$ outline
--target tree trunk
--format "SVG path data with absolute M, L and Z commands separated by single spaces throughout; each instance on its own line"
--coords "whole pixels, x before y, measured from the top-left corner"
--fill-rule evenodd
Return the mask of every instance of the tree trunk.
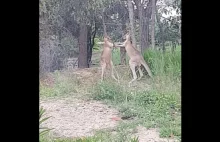
M 121 63 L 119 64 L 123 65 L 126 65 L 126 52 L 125 47 L 120 47 L 120 59 Z
M 92 32 L 91 34 L 92 30 L 91 26 L 88 26 L 87 29 L 87 59 L 88 67 L 90 67 L 92 52 Z
M 165 46 L 164 33 L 163 26 L 161 29 L 162 42 L 162 48 L 164 54 L 166 50 Z
M 104 17 L 105 19 L 104 11 L 105 13 L 105 9 L 103 9 L 102 16 L 102 20 L 103 26 L 104 36 L 107 36 L 107 34 L 105 22 Z
M 149 48 L 149 18 L 147 16 L 147 12 L 149 11 L 144 11 L 143 14 L 143 21 L 142 30 L 141 41 L 142 51 L 144 52 L 145 49 Z
M 140 42 L 139 40 L 140 48 L 141 53 L 143 53 L 144 46 L 144 42 L 143 31 L 144 33 L 143 27 L 144 29 L 143 24 L 143 8 L 141 2 L 141 0 L 138 0 L 138 5 L 139 19 L 139 34 L 140 38 L 139 36 Z
M 61 47 L 62 49 L 61 40 L 62 42 L 61 31 L 58 27 L 57 29 L 58 43 L 59 41 L 58 46 L 60 49 Z M 61 58 L 58 58 L 57 61 L 58 70 L 60 70 L 65 67 L 63 65 L 61 59 L 62 58 L 63 58 L 61 55 Z
M 145 49 L 149 48 L 149 26 L 150 22 L 149 21 L 151 16 L 152 10 L 151 11 L 152 0 L 149 0 L 148 5 L 147 3 L 147 8 L 143 9 L 142 4 L 141 5 L 140 0 L 138 4 L 139 8 L 138 6 L 139 11 L 140 27 L 140 44 L 142 53 L 143 53 Z
M 144 22 L 145 26 L 144 24 L 145 28 L 144 28 L 146 32 L 145 31 L 146 39 L 145 37 L 146 42 L 146 46 L 144 47 L 149 48 L 150 43 L 149 42 L 149 32 L 150 32 L 149 28 L 150 22 L 150 18 L 148 17 L 146 17 L 146 21 Z
M 92 34 L 92 48 L 90 52 L 91 52 L 90 55 L 91 53 L 90 60 L 91 61 L 92 55 L 92 51 L 94 50 L 92 50 L 94 46 L 95 42 L 96 31 L 98 30 L 98 26 L 96 24 L 96 20 L 94 26 L 95 26 L 94 30 Z M 91 63 L 92 63 L 93 62 L 91 62 Z
M 58 29 L 57 33 L 58 31 L 58 39 L 60 45 L 61 43 L 62 38 L 61 35 L 62 37 L 61 29 Z
M 86 68 L 88 67 L 87 52 L 87 27 L 86 23 L 84 23 L 82 22 L 80 26 L 79 41 L 79 52 L 78 67 L 81 68 Z
M 126 65 L 126 52 L 125 47 L 120 47 L 120 62 L 121 60 L 120 64 L 122 65 Z M 122 36 L 124 36 L 124 34 L 126 31 L 126 24 L 125 26 L 126 22 L 126 21 L 124 17 L 122 19 L 122 29 L 123 33 L 122 31 Z
M 176 42 L 174 41 L 172 41 L 172 47 L 171 50 L 173 54 L 176 48 Z
M 165 54 L 165 49 L 166 51 L 165 46 L 164 33 L 164 31 L 163 26 L 160 22 L 158 11 L 158 10 L 159 9 L 155 8 L 156 17 L 159 28 L 161 35 L 162 49 Z
M 132 40 L 132 43 L 135 48 L 136 46 L 135 32 L 134 25 L 134 13 L 131 0 L 127 0 L 128 4 L 129 17 L 130 23 L 130 32 Z
M 148 49 L 149 44 L 148 43 L 148 31 L 149 33 L 148 29 L 149 25 L 147 25 L 147 20 L 150 21 L 147 18 L 146 9 L 144 10 L 142 5 L 140 0 L 139 2 L 138 0 L 139 19 L 139 26 L 140 24 L 139 28 L 140 27 L 139 31 L 140 41 L 139 40 L 141 52 L 142 54 L 147 47 Z
M 151 25 L 152 29 L 151 34 L 151 40 L 152 48 L 155 49 L 155 9 L 156 5 L 155 0 L 152 0 L 152 21 Z
M 96 23 L 94 23 L 94 30 L 93 32 L 91 26 L 89 30 L 91 31 L 88 31 L 88 36 L 87 34 L 88 40 L 87 38 L 88 44 L 89 49 L 88 47 L 88 54 L 87 52 L 88 56 L 88 60 L 87 58 L 88 62 L 88 67 L 90 68 L 92 61 L 91 63 L 92 55 L 92 51 L 94 50 L 92 50 L 94 46 L 95 41 L 94 41 L 96 34 L 96 32 L 98 28 L 96 25 Z

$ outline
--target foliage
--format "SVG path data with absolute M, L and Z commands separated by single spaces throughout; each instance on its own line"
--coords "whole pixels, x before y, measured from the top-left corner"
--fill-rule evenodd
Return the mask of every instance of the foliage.
M 110 1 L 106 0 L 47 0 L 40 0 L 39 22 L 40 32 L 39 30 L 40 40 L 40 74 L 47 72 L 54 72 L 54 82 L 50 87 L 40 82 L 40 96 L 60 96 L 77 91 L 78 80 L 60 72 L 54 70 L 59 70 L 64 68 L 64 63 L 62 62 L 71 57 L 77 57 L 79 52 L 78 45 L 78 41 L 79 27 L 82 21 L 86 21 L 87 26 L 91 28 L 91 32 L 95 30 L 94 23 L 98 27 L 93 50 L 100 50 L 100 48 L 96 43 L 102 39 L 103 32 L 102 19 L 105 18 L 107 28 L 107 32 L 113 41 L 122 41 L 123 29 L 123 25 L 128 25 L 128 10 L 125 1 L 114 0 Z M 96 84 L 93 90 L 91 90 L 93 99 L 102 100 L 112 105 L 118 109 L 124 117 L 134 117 L 138 120 L 130 124 L 120 125 L 117 129 L 118 134 L 113 140 L 120 141 L 130 140 L 127 135 L 127 129 L 133 128 L 141 123 L 146 127 L 159 127 L 161 137 L 169 137 L 171 134 L 179 138 L 181 133 L 180 128 L 180 122 L 181 118 L 180 113 L 180 88 L 181 66 L 181 53 L 177 50 L 173 54 L 169 51 L 163 54 L 159 51 L 151 50 L 144 51 L 144 58 L 152 69 L 155 79 L 149 81 L 153 87 L 149 90 L 132 90 L 127 89 L 121 84 L 119 85 L 109 81 Z M 162 39 L 166 41 L 177 41 L 181 35 L 180 31 L 181 23 L 180 11 L 181 9 L 180 0 L 173 0 L 162 5 L 158 3 L 163 0 L 158 0 L 157 7 L 159 15 L 159 19 L 156 24 L 155 31 L 155 38 L 157 43 L 161 43 Z M 90 137 L 83 139 L 61 139 L 53 140 L 43 139 L 42 135 L 48 132 L 48 128 L 41 130 L 41 142 L 47 142 L 52 141 L 61 142 L 86 141 L 90 142 L 95 141 L 101 141 L 102 137 Z M 120 51 L 118 49 L 113 51 L 113 60 L 114 64 L 119 64 L 120 60 Z M 42 118 L 45 112 L 41 107 L 40 112 L 40 125 L 50 117 Z M 168 7 L 176 10 L 179 16 L 163 16 L 172 12 Z M 164 34 L 162 34 L 158 24 L 162 25 Z M 134 10 L 135 19 L 137 20 L 137 10 Z M 103 8 L 105 11 L 105 17 L 102 16 Z M 131 141 L 138 141 L 138 138 L 135 138 Z M 135 26 L 140 27 L 137 21 Z M 144 0 L 143 5 L 149 1 Z M 134 30 L 138 31 L 138 27 Z
M 145 60 L 146 60 L 149 65 L 151 69 L 153 74 L 157 76 L 162 76 L 169 75 L 169 77 L 178 78 L 182 77 L 181 76 L 181 52 L 179 51 L 177 51 L 173 53 L 170 51 L 164 52 L 166 53 L 161 53 L 161 52 L 157 50 L 150 49 L 145 51 L 143 56 Z M 178 48 L 180 48 L 179 46 Z
M 43 118 L 44 115 L 46 110 L 45 109 L 44 110 L 42 106 L 39 111 L 39 124 L 42 125 L 42 123 L 46 121 L 46 120 L 50 118 L 50 117 Z M 40 127 L 42 126 L 39 127 L 40 131 L 40 136 L 41 136 L 47 133 L 51 130 L 53 130 L 46 127 Z
M 47 72 L 51 72 L 56 70 L 60 70 L 66 67 L 63 61 L 73 57 L 78 57 L 79 50 L 78 47 L 78 40 L 79 26 L 82 20 L 86 21 L 88 26 L 90 26 L 92 31 L 96 30 L 95 29 L 94 24 L 96 22 L 97 30 L 96 38 L 100 38 L 103 34 L 102 19 L 105 18 L 106 25 L 108 34 L 115 42 L 122 41 L 123 30 L 129 22 L 128 17 L 128 11 L 127 6 L 124 1 L 115 0 L 111 1 L 105 0 L 74 0 L 76 1 L 66 0 L 62 1 L 58 0 L 40 0 L 39 6 L 40 8 L 39 14 L 40 16 L 39 21 L 40 33 L 40 74 Z M 171 9 L 168 9 L 168 7 L 176 10 L 179 15 L 180 13 L 180 0 L 175 0 L 168 2 L 163 3 L 163 5 L 159 5 L 161 0 L 158 0 L 157 5 L 157 9 L 159 9 L 159 23 L 163 25 L 165 35 L 162 35 L 160 30 L 158 29 L 158 25 L 156 25 L 155 34 L 156 43 L 161 43 L 162 37 L 163 36 L 165 41 L 177 41 L 180 37 L 180 16 L 170 16 L 164 19 L 163 14 L 171 13 Z M 139 23 L 137 22 L 135 30 L 138 32 Z M 137 19 L 137 9 L 134 10 L 136 21 Z M 94 45 L 94 50 L 98 49 L 98 45 Z M 104 9 L 105 11 L 104 18 L 102 13 Z M 143 4 L 148 4 L 145 0 Z M 133 5 L 137 5 L 134 2 Z
M 156 32 L 155 36 L 157 43 L 161 44 L 163 41 L 164 39 L 164 42 L 168 41 L 172 41 L 178 44 L 181 37 L 181 29 L 180 31 L 181 25 L 181 19 L 180 6 L 179 4 L 180 0 L 170 1 L 160 1 L 160 0 L 158 1 L 157 10 L 157 14 Z
M 65 68 L 65 64 L 61 61 L 67 60 L 67 58 L 77 57 L 79 52 L 78 46 L 78 42 L 79 26 L 82 21 L 86 21 L 87 25 L 90 26 L 92 31 L 96 30 L 93 23 L 96 23 L 97 28 L 102 26 L 102 12 L 103 8 L 109 6 L 110 2 L 106 0 L 98 0 L 100 1 L 92 0 L 75 0 L 77 1 L 66 0 L 62 1 L 58 0 L 51 0 L 47 1 L 41 0 L 39 4 L 40 8 L 39 14 L 40 16 L 39 20 L 40 34 L 39 32 L 40 38 L 40 74 L 47 72 L 51 72 L 57 70 Z
M 134 137 L 136 138 L 131 139 L 131 142 L 139 142 L 139 141 L 138 137 Z
M 100 50 L 100 45 L 96 44 L 99 42 L 100 42 L 102 41 L 98 38 L 95 38 L 94 41 L 94 45 L 93 49 L 94 51 L 99 50 Z

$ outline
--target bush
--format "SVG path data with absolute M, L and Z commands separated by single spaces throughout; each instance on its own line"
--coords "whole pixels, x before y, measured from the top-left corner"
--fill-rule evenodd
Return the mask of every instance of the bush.
M 149 49 L 145 51 L 143 55 L 144 58 L 149 65 L 151 69 L 153 74 L 157 76 L 167 76 L 176 78 L 180 78 L 181 76 L 181 53 L 180 51 L 176 51 L 173 53 L 168 51 L 164 53 L 161 52 L 161 51 L 150 49 Z

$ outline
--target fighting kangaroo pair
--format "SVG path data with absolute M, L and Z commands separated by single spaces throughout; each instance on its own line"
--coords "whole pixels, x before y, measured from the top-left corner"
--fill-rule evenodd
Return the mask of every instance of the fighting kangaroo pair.
M 103 77 L 106 67 L 109 67 L 111 70 L 111 75 L 114 80 L 119 81 L 118 73 L 117 72 L 114 67 L 112 60 L 112 49 L 118 47 L 125 47 L 125 49 L 130 59 L 129 60 L 129 65 L 133 75 L 133 79 L 129 82 L 129 87 L 131 86 L 132 82 L 136 81 L 135 80 L 139 80 L 143 77 L 143 73 L 140 67 L 141 67 L 142 64 L 146 70 L 151 78 L 153 77 L 150 69 L 140 52 L 132 45 L 131 41 L 131 37 L 129 31 L 123 38 L 125 41 L 121 44 L 115 45 L 107 35 L 104 36 L 104 45 L 103 50 L 101 56 L 100 64 L 102 69 L 101 80 L 103 80 Z M 135 71 L 135 67 L 137 67 L 140 74 L 140 77 L 137 79 L 137 75 Z M 115 70 L 116 74 L 118 79 L 116 79 L 114 75 L 113 70 Z

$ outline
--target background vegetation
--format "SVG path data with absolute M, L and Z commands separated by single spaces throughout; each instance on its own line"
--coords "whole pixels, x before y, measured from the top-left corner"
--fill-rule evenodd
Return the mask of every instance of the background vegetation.
M 100 131 L 93 137 L 74 139 L 55 139 L 51 138 L 47 135 L 40 135 L 40 142 L 78 142 L 117 141 L 138 141 L 136 137 L 132 139 L 127 135 L 130 128 L 134 128 L 140 124 L 148 128 L 159 128 L 161 137 L 174 137 L 181 140 L 181 97 L 180 93 L 181 89 L 181 16 L 180 11 L 181 9 L 180 0 L 117 0 L 40 0 L 40 16 L 39 20 L 40 26 L 40 74 L 41 80 L 49 74 L 49 80 L 53 85 L 46 85 L 40 82 L 40 97 L 48 98 L 49 97 L 62 97 L 74 93 L 79 93 L 90 98 L 102 101 L 117 108 L 124 118 L 136 119 L 130 123 L 122 123 L 117 128 L 117 135 L 111 136 L 108 131 Z M 122 42 L 122 36 L 128 27 L 133 33 L 133 40 L 149 65 L 154 75 L 154 79 L 143 78 L 142 84 L 151 84 L 149 89 L 145 90 L 146 86 L 139 86 L 139 89 L 127 89 L 123 82 L 119 85 L 109 80 L 102 83 L 98 81 L 96 83 L 87 81 L 89 85 L 83 83 L 74 76 L 65 73 L 65 71 L 70 65 L 82 68 L 91 68 L 98 65 L 98 60 L 102 47 L 99 43 L 103 41 L 103 25 L 105 25 L 107 34 L 116 42 Z M 117 49 L 113 51 L 113 61 L 117 69 L 122 77 L 125 71 L 120 67 L 116 66 L 120 64 L 127 65 L 128 59 L 123 49 Z M 125 83 L 132 78 L 128 75 L 124 79 Z

